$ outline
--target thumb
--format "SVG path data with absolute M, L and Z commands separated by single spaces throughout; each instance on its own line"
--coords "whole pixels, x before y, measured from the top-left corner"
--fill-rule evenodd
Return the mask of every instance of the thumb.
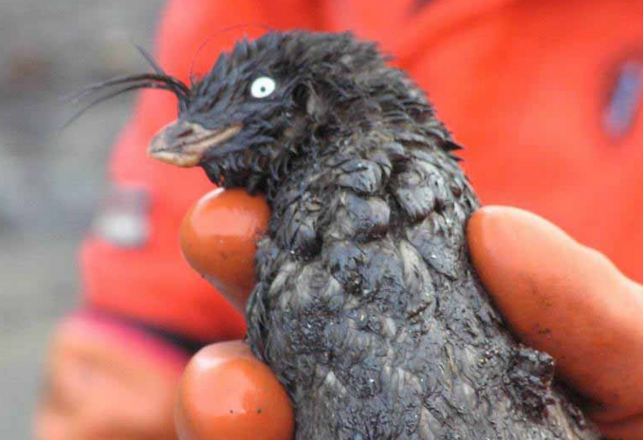
M 510 327 L 525 343 L 550 354 L 556 359 L 559 376 L 579 394 L 591 401 L 587 413 L 609 438 L 643 439 L 643 287 L 628 279 L 603 255 L 576 242 L 554 225 L 535 215 L 518 209 L 502 207 L 486 207 L 474 213 L 467 228 L 471 257 L 483 283 Z

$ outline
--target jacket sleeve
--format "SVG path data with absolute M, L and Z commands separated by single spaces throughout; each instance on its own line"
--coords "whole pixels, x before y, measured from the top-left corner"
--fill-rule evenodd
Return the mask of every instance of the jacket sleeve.
M 80 260 L 84 307 L 108 313 L 195 339 L 209 342 L 241 337 L 245 330 L 243 320 L 215 290 L 188 267 L 180 253 L 178 235 L 181 218 L 192 203 L 213 187 L 199 169 L 181 170 L 147 159 L 145 152 L 150 139 L 158 129 L 176 117 L 176 102 L 171 94 L 147 89 L 141 93 L 136 104 L 133 117 L 121 134 L 115 147 L 108 175 L 110 186 L 108 196 L 96 218 L 95 226 L 82 245 Z M 221 51 L 229 47 L 241 35 L 256 36 L 267 29 L 316 28 L 319 24 L 313 22 L 313 0 L 280 0 L 273 2 L 254 0 L 172 0 L 163 12 L 157 38 L 157 57 L 160 64 L 169 73 L 188 83 L 192 73 L 205 73 Z

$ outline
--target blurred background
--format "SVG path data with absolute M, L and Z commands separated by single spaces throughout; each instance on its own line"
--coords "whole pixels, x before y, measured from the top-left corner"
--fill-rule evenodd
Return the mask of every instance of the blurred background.
M 139 72 L 147 67 L 131 43 L 152 49 L 154 28 L 163 0 L 149 0 L 134 2 L 130 0 L 90 1 L 4 0 L 0 5 L 0 159 L 0 313 L 0 439 L 30 439 L 30 418 L 34 406 L 49 334 L 55 322 L 74 305 L 77 293 L 76 250 L 83 233 L 90 224 L 93 211 L 102 196 L 106 164 L 113 140 L 128 117 L 132 96 L 119 98 L 105 103 L 61 132 L 60 127 L 74 110 L 60 101 L 60 97 L 89 83 L 126 73 Z

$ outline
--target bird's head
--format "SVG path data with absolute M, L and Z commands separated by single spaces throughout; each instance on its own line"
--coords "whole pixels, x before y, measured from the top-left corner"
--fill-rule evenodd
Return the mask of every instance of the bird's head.
M 297 155 L 312 153 L 304 150 L 311 145 L 313 138 L 337 123 L 343 108 L 360 97 L 359 76 L 382 67 L 385 62 L 373 44 L 358 42 L 348 34 L 330 34 L 299 32 L 278 33 L 273 31 L 254 41 L 240 40 L 231 52 L 221 54 L 211 71 L 191 87 L 185 104 L 181 106 L 177 120 L 162 129 L 151 142 L 148 152 L 154 158 L 164 162 L 184 167 L 201 166 L 215 183 L 231 186 L 245 186 L 251 188 L 260 186 L 268 179 L 277 178 Z
M 356 41 L 349 33 L 334 34 L 293 31 L 289 32 L 270 32 L 253 41 L 240 40 L 229 53 L 222 53 L 210 71 L 199 80 L 188 86 L 167 75 L 156 65 L 156 74 L 139 75 L 139 87 L 154 87 L 173 91 L 179 99 L 179 114 L 176 120 L 162 129 L 152 140 L 148 150 L 149 156 L 164 162 L 183 167 L 201 166 L 213 182 L 229 187 L 240 186 L 253 190 L 264 186 L 268 181 L 280 178 L 293 160 L 307 154 L 321 155 L 332 137 L 342 130 L 357 130 L 364 124 L 372 124 L 383 111 L 376 99 L 394 101 L 408 99 L 410 82 L 401 72 L 386 66 L 386 60 L 372 43 Z M 418 94 L 418 102 L 425 100 L 422 94 Z

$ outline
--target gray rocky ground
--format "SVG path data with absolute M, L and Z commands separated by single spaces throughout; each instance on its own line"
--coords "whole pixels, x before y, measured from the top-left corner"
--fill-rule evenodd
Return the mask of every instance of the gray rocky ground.
M 104 172 L 111 142 L 128 116 L 130 99 L 121 98 L 96 108 L 92 113 L 61 133 L 56 130 L 71 111 L 59 102 L 59 97 L 91 82 L 120 74 L 140 71 L 145 66 L 131 44 L 135 42 L 147 47 L 151 46 L 153 30 L 163 0 L 113 0 L 106 2 L 90 0 L 0 0 L 0 341 L 0 439 L 30 439 L 30 418 L 32 413 L 48 336 L 56 320 L 73 306 L 77 293 L 76 248 L 103 190 Z

